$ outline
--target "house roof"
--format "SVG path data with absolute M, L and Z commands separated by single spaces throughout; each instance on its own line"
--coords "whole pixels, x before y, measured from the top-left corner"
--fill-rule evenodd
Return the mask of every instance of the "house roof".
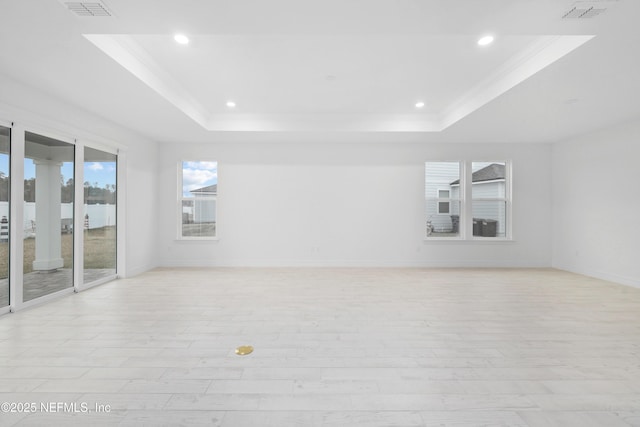
M 194 194 L 205 194 L 209 195 L 213 194 L 213 195 L 217 194 L 217 184 L 212 185 L 189 191 Z
M 496 180 L 501 179 L 505 179 L 505 165 L 503 164 L 493 163 L 477 171 L 472 173 L 472 182 L 479 182 Z M 455 185 L 460 183 L 459 179 L 454 181 L 449 185 Z

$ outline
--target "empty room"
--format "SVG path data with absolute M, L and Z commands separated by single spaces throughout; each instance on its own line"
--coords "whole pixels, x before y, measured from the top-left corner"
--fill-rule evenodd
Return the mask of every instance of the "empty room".
M 232 0 L 91 0 L 0 0 L 0 426 L 437 426 L 640 426 L 640 53 L 639 0 Z

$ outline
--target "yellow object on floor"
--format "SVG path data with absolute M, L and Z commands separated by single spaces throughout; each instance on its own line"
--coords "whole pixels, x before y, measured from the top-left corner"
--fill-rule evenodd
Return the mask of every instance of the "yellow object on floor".
M 237 348 L 236 347 L 235 353 L 238 355 L 247 355 L 253 352 L 253 350 L 254 350 L 252 346 L 241 346 Z

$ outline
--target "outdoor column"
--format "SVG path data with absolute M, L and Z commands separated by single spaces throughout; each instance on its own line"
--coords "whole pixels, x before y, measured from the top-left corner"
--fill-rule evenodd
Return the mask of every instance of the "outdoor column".
M 33 160 L 36 167 L 36 192 L 35 196 L 36 206 L 36 251 L 33 263 L 33 270 L 40 271 L 50 271 L 62 267 L 64 263 L 61 254 L 61 162 L 46 160 Z

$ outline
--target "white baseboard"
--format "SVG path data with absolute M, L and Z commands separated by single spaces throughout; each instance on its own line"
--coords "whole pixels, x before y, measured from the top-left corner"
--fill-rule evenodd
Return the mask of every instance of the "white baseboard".
M 554 268 L 567 271 L 574 273 L 596 278 L 620 284 L 637 288 L 640 288 L 640 279 L 626 276 L 615 273 L 593 270 L 579 267 L 574 265 L 562 264 L 553 265 Z
M 194 259 L 188 260 L 162 259 L 159 267 L 320 267 L 353 267 L 372 268 L 376 267 L 399 268 L 523 268 L 551 268 L 550 262 L 537 260 L 515 261 L 453 260 L 448 261 L 404 260 L 383 261 L 377 260 L 309 260 L 291 259 L 269 260 L 260 259 L 226 260 Z
M 122 278 L 130 278 L 136 276 L 145 272 L 161 266 L 156 263 L 151 264 L 147 264 L 133 267 L 128 267 L 124 273 L 119 272 L 118 276 Z

